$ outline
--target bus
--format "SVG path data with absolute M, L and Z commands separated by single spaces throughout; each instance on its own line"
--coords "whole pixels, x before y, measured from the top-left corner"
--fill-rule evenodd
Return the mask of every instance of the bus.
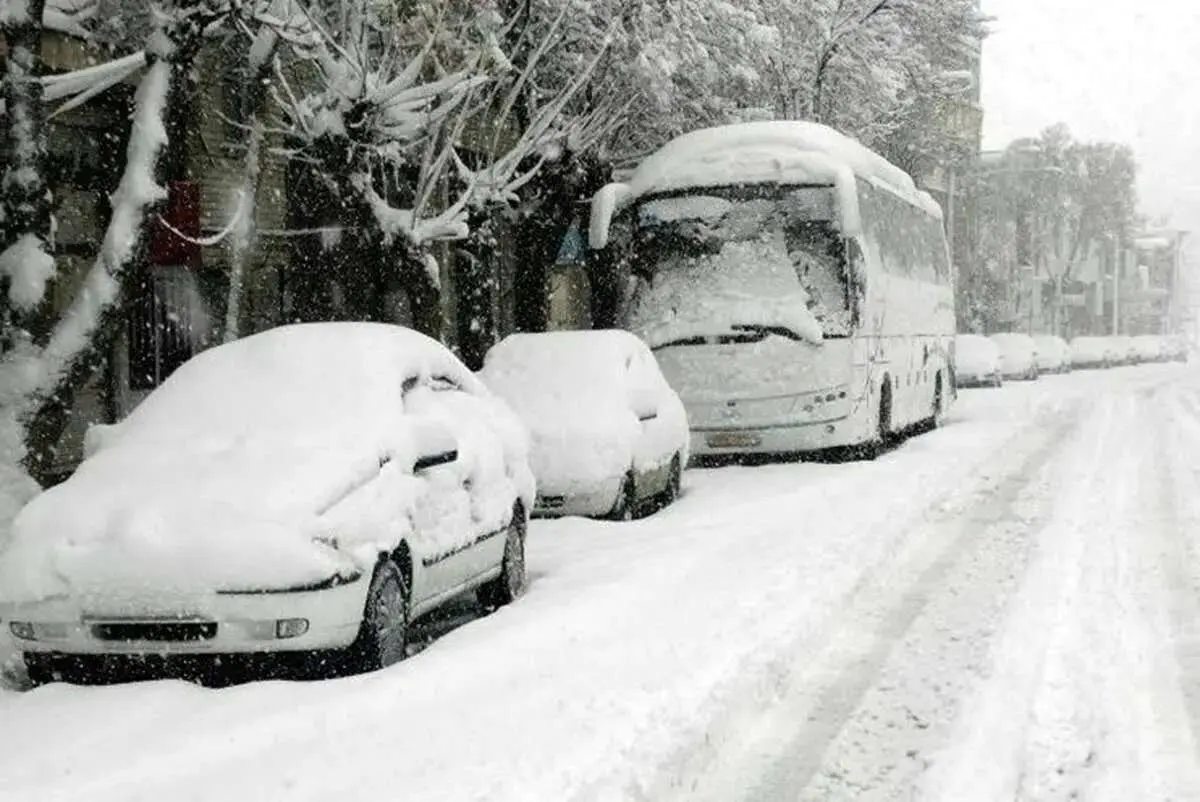
M 588 235 L 599 262 L 624 272 L 617 324 L 638 334 L 653 349 L 665 376 L 684 402 L 689 417 L 693 456 L 777 455 L 844 450 L 871 458 L 900 434 L 938 426 L 954 398 L 953 355 L 955 324 L 953 275 L 940 206 L 903 171 L 854 140 L 826 126 L 808 122 L 774 121 L 721 126 L 682 135 L 640 163 L 626 182 L 606 185 L 592 199 Z

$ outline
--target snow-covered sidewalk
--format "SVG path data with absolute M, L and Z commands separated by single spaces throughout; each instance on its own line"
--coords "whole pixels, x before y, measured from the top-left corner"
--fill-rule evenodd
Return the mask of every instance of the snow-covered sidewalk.
M 531 590 L 518 604 L 455 630 L 400 666 L 374 675 L 320 683 L 262 683 L 211 691 L 169 681 L 108 688 L 47 687 L 31 693 L 0 695 L 0 800 L 312 799 L 553 800 L 688 798 L 728 780 L 728 772 L 755 763 L 729 757 L 796 691 L 806 665 L 837 666 L 873 628 L 871 599 L 889 600 L 922 577 L 938 586 L 959 533 L 996 523 L 979 517 L 1009 514 L 1025 486 L 1012 479 L 1030 465 L 1039 472 L 1061 445 L 1078 470 L 1083 432 L 1104 438 L 1120 429 L 1082 426 L 1105 399 L 1147 398 L 1189 374 L 1175 365 L 1063 377 L 965 395 L 945 429 L 914 440 L 872 464 L 788 465 L 689 472 L 681 503 L 645 521 L 621 525 L 573 520 L 533 525 L 530 544 Z M 1162 633 L 1136 630 L 1137 614 L 1119 619 L 1147 650 Z M 1134 450 L 1136 432 L 1101 447 L 1100 457 Z M 922 620 L 919 604 L 897 620 L 901 635 Z M 1069 654 L 1069 632 L 1050 626 L 1048 638 Z M 859 660 L 859 672 L 870 685 L 881 666 Z M 944 765 L 966 765 L 980 755 L 948 753 Z M 986 700 L 988 686 L 972 680 L 958 686 Z M 841 717 L 832 716 L 828 740 L 836 753 Z M 1183 744 L 1185 718 L 1164 733 Z M 1121 413 L 1127 426 L 1141 420 L 1133 407 Z M 1061 473 L 1065 494 L 1072 499 L 1068 472 Z M 1013 497 L 999 506 L 988 500 L 998 494 Z M 1087 520 L 1103 521 L 1105 512 L 1097 507 Z M 1152 587 L 1134 574 L 1134 590 Z M 746 792 L 758 778 L 741 776 Z M 890 651 L 871 659 L 884 666 Z

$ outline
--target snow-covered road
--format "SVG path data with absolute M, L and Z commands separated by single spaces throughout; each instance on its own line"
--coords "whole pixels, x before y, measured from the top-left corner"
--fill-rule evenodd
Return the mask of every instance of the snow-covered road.
M 1197 602 L 1200 456 L 1200 374 L 1175 364 L 1079 374 L 965 394 L 947 425 L 870 464 L 766 466 L 689 472 L 682 502 L 646 521 L 620 525 L 574 520 L 533 525 L 529 547 L 533 586 L 518 604 L 454 630 L 400 666 L 374 675 L 319 683 L 269 682 L 211 691 L 169 681 L 105 688 L 48 687 L 24 694 L 0 692 L 0 800 L 535 800 L 683 799 L 1200 800 L 1200 606 Z

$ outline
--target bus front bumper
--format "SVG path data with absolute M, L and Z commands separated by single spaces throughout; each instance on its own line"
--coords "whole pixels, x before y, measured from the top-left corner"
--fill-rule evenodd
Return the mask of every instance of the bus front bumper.
M 859 444 L 863 439 L 859 428 L 850 417 L 837 420 L 818 423 L 747 428 L 692 429 L 691 434 L 691 450 L 693 457 L 701 460 L 713 457 L 754 454 L 783 454 L 815 452 Z

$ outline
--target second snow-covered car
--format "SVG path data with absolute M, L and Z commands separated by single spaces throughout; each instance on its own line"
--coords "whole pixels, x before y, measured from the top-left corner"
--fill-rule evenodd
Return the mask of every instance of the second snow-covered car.
M 1002 377 L 1000 367 L 1000 354 L 998 346 L 985 336 L 974 334 L 960 334 L 956 336 L 954 357 L 955 361 L 955 378 L 958 387 L 1001 387 Z
M 1000 352 L 1001 373 L 1005 379 L 1030 380 L 1038 378 L 1037 350 L 1034 340 L 1029 335 L 1018 333 L 997 333 L 989 337 L 996 344 Z
M 28 503 L 14 522 L 11 544 L 0 558 L 0 616 L 35 682 L 107 670 L 102 664 L 202 655 L 321 652 L 363 671 L 402 660 L 410 620 L 471 589 L 493 606 L 517 597 L 525 582 L 524 531 L 536 489 L 527 459 L 528 437 L 516 416 L 440 344 L 411 330 L 383 324 L 320 323 L 282 327 L 206 351 L 185 364 L 121 423 L 92 432 L 88 456 L 73 477 Z
M 1040 374 L 1069 372 L 1071 365 L 1071 354 L 1069 345 L 1060 337 L 1053 335 L 1035 335 L 1033 339 L 1036 349 L 1036 363 Z
M 1070 341 L 1072 369 L 1107 368 L 1115 364 L 1116 354 L 1110 338 L 1101 336 L 1079 336 Z
M 665 507 L 680 493 L 682 472 L 689 459 L 689 430 L 684 406 L 662 375 L 651 351 L 638 337 L 624 330 L 568 331 L 511 335 L 488 351 L 480 377 L 521 416 L 531 435 L 531 462 L 539 488 L 534 514 L 550 516 L 575 515 L 629 519 L 652 503 Z

